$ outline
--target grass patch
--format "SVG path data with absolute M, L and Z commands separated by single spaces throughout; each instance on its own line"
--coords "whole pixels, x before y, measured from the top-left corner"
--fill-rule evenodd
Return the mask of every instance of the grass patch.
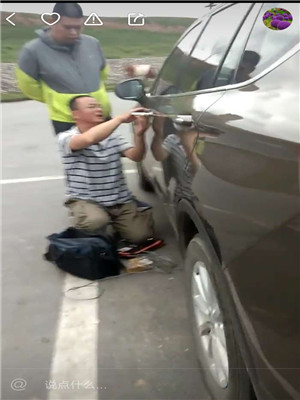
M 0 97 L 0 102 L 8 102 L 19 101 L 28 100 L 30 99 L 23 95 L 23 93 L 17 92 L 10 92 L 8 93 L 2 93 Z
M 12 102 L 21 101 L 30 100 L 30 99 L 20 92 L 11 92 L 7 93 L 2 93 L 0 97 L 0 103 L 8 102 Z M 115 84 L 109 84 L 107 85 L 106 86 L 106 91 L 109 92 L 114 92 L 115 86 Z
M 163 27 L 181 27 L 186 28 L 190 26 L 195 20 L 194 18 L 190 18 L 170 17 L 146 17 L 145 20 L 145 25 L 149 26 L 151 29 L 151 26 L 155 25 L 159 25 Z M 105 23 L 108 22 L 113 22 L 124 25 L 126 28 L 131 30 L 131 28 L 128 28 L 128 20 L 127 18 L 117 17 L 103 17 L 102 20 L 104 24 L 103 28 L 105 27 Z
M 114 92 L 115 86 L 115 84 L 105 84 L 106 91 L 109 92 Z
M 181 35 L 181 33 L 174 33 L 152 32 L 139 30 L 102 28 L 100 29 L 86 27 L 83 33 L 93 36 L 99 40 L 102 48 L 107 59 L 133 58 L 152 57 L 162 57 L 167 56 L 174 45 Z M 14 63 L 18 58 L 19 51 L 25 43 L 37 37 L 32 26 L 16 26 L 13 28 L 3 25 L 1 30 L 2 32 L 2 48 L 1 50 L 2 62 L 9 62 Z

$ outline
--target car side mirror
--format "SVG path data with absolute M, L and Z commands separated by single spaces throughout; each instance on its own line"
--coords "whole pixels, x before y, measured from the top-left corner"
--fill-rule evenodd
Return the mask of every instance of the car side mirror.
M 144 85 L 142 80 L 138 79 L 130 79 L 116 85 L 115 88 L 115 93 L 119 98 L 127 100 L 134 100 L 138 101 L 144 97 L 145 95 L 145 90 Z

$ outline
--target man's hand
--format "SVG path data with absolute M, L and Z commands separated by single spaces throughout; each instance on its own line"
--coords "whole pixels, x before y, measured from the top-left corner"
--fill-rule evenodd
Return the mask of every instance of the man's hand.
M 149 65 L 139 65 L 129 64 L 125 66 L 125 70 L 128 77 L 131 78 L 137 77 L 141 79 L 150 78 L 155 78 L 157 74 L 157 72 L 153 66 Z
M 182 144 L 186 151 L 191 152 L 193 151 L 195 146 L 195 142 L 198 136 L 198 131 L 190 130 L 192 131 L 180 131 L 178 134 L 180 138 Z
M 130 110 L 130 112 L 123 115 L 124 122 L 129 122 L 134 121 L 134 138 L 135 146 L 123 152 L 126 157 L 134 161 L 138 162 L 142 160 L 145 154 L 146 149 L 145 146 L 144 132 L 146 131 L 149 125 L 147 117 L 143 116 L 132 115 L 131 112 L 146 112 L 145 108 L 140 107 Z
M 130 111 L 126 112 L 123 114 L 119 115 L 119 119 L 120 118 L 122 123 L 129 123 L 135 121 L 138 117 L 134 115 L 132 115 L 132 112 L 144 112 L 147 110 L 143 107 L 140 107 L 132 109 Z
M 147 117 L 143 116 L 136 116 L 136 118 L 134 122 L 134 133 L 138 136 L 142 136 L 144 133 L 149 127 L 149 121 Z
M 162 147 L 164 139 L 164 127 L 166 119 L 166 117 L 164 117 L 156 116 L 153 120 L 152 126 L 154 133 L 154 134 L 151 145 L 151 150 L 153 155 L 157 162 L 158 161 L 162 161 L 169 157 L 169 152 L 167 151 Z
M 166 117 L 163 117 L 158 116 L 154 117 L 152 125 L 153 130 L 156 135 L 163 136 L 164 125 L 165 123 Z

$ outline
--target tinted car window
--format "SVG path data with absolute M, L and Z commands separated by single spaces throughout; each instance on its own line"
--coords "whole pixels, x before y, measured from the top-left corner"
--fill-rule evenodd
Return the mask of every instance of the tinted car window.
M 246 46 L 245 52 L 238 69 L 235 81 L 237 82 L 241 82 L 251 78 L 258 74 L 271 65 L 299 42 L 299 30 L 298 21 L 293 21 L 287 29 L 281 30 L 274 30 L 267 28 L 263 22 L 263 17 L 266 12 L 273 8 L 283 8 L 290 12 L 294 17 L 296 19 L 299 14 L 299 4 L 295 3 L 264 3 L 264 4 L 254 26 Z
M 157 81 L 154 91 L 157 94 L 166 94 L 177 93 L 179 90 L 177 84 L 178 77 L 181 71 L 181 65 L 185 62 L 193 47 L 203 28 L 203 24 L 199 23 L 181 40 L 165 63 L 163 67 L 162 71 Z
M 221 63 L 232 40 L 240 25 L 245 18 L 247 13 L 251 6 L 249 3 L 239 3 L 230 6 L 213 15 L 195 47 L 189 59 L 189 63 L 185 68 L 184 73 L 181 73 L 180 80 L 180 87 L 182 91 L 193 91 L 200 90 L 212 87 L 216 71 Z
M 230 84 L 233 79 L 240 62 L 242 54 L 243 54 L 246 42 L 248 38 L 258 13 L 262 5 L 255 5 L 251 10 L 248 15 L 239 32 L 231 46 L 222 66 L 219 71 L 217 78 L 214 84 L 215 87 L 222 86 Z

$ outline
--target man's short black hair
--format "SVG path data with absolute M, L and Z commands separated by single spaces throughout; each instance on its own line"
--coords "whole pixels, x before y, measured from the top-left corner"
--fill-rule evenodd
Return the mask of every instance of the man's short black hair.
M 53 9 L 53 12 L 58 13 L 61 17 L 78 18 L 82 18 L 83 16 L 83 12 L 81 7 L 76 3 L 71 3 L 61 2 L 57 3 L 56 3 Z
M 78 95 L 74 97 L 70 100 L 69 105 L 69 106 L 72 111 L 77 110 L 76 101 L 79 98 L 85 97 L 92 98 L 94 97 L 87 95 Z
M 252 66 L 256 66 L 260 60 L 261 57 L 260 56 L 257 52 L 253 51 L 246 50 L 242 58 L 242 63 L 240 64 L 246 63 L 250 64 Z

